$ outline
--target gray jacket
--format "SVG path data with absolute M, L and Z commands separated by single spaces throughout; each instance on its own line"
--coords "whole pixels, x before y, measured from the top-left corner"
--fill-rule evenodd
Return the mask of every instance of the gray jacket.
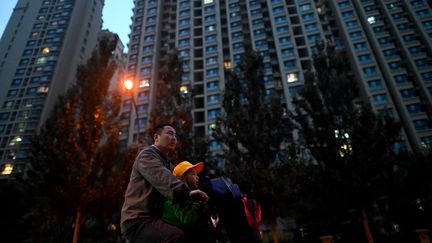
M 128 186 L 125 193 L 125 200 L 121 212 L 121 230 L 125 233 L 125 222 L 137 219 L 161 218 L 164 201 L 167 198 L 180 203 L 185 202 L 188 197 L 189 191 L 186 185 L 172 174 L 172 165 L 161 151 L 156 146 L 152 145 L 142 150 L 138 155 L 134 162 Z

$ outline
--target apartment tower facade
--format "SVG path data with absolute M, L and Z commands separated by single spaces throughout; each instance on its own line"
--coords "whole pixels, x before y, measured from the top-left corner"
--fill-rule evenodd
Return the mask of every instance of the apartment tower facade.
M 46 119 L 58 96 L 66 91 L 70 84 L 74 82 L 76 69 L 79 64 L 83 64 L 90 56 L 97 42 L 98 35 L 102 25 L 102 10 L 105 0 L 18 0 L 0 42 L 0 177 L 6 177 L 23 171 L 29 156 L 29 140 L 36 132 Z
M 258 51 L 264 60 L 266 94 L 276 93 L 282 97 L 289 109 L 293 108 L 291 102 L 303 85 L 303 73 L 310 65 L 317 41 L 333 43 L 337 49 L 344 49 L 348 55 L 363 96 L 367 97 L 376 112 L 388 114 L 402 121 L 402 140 L 400 146 L 415 150 L 432 145 L 432 9 L 431 1 L 419 0 L 402 1 L 398 0 L 265 0 L 178 0 L 135 0 L 131 27 L 127 71 L 127 76 L 135 82 L 135 94 L 137 98 L 138 122 L 141 133 L 147 123 L 160 67 L 164 64 L 167 52 L 177 48 L 182 59 L 184 71 L 183 82 L 194 90 L 193 114 L 195 134 L 208 135 L 215 120 L 222 112 L 221 105 L 225 78 L 223 69 L 235 67 L 247 45 Z M 123 137 L 124 142 L 131 143 L 137 131 L 137 125 L 124 122 L 124 129 L 131 129 Z M 220 149 L 220 145 L 214 141 L 210 143 L 210 151 Z M 133 113 L 125 108 L 124 112 L 135 118 Z

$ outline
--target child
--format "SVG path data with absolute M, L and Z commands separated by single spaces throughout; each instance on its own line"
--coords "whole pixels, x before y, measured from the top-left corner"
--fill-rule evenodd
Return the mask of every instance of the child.
M 181 205 L 174 203 L 170 200 L 166 200 L 164 204 L 163 216 L 162 217 L 163 221 L 170 224 L 178 227 L 185 232 L 186 242 L 211 242 L 211 229 L 209 226 L 209 220 L 210 218 L 203 202 L 195 201 L 188 201 L 185 205 Z M 194 165 L 187 161 L 183 161 L 174 168 L 173 173 L 177 178 L 181 180 L 192 190 L 197 189 L 199 180 L 198 174 L 202 172 L 204 168 L 204 163 L 200 162 Z

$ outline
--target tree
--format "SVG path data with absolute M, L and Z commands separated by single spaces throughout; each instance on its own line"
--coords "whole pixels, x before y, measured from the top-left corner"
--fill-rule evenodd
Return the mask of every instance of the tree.
M 120 209 L 129 174 L 129 166 L 124 159 L 119 147 L 119 115 L 121 98 L 118 93 L 110 93 L 108 89 L 116 64 L 111 60 L 112 52 L 115 48 L 117 41 L 104 37 L 100 41 L 96 49 L 86 64 L 78 67 L 76 75 L 76 83 L 72 85 L 64 96 L 60 97 L 54 107 L 50 116 L 41 128 L 40 132 L 32 141 L 32 159 L 28 182 L 34 198 L 32 216 L 34 231 L 34 240 L 44 242 L 64 242 L 70 240 L 77 242 L 81 229 L 90 230 L 105 219 L 110 219 L 103 228 L 107 229 L 109 224 L 115 223 L 115 215 Z M 74 230 L 73 235 L 70 230 L 72 225 Z
M 357 86 L 350 70 L 349 63 L 344 54 L 336 52 L 332 46 L 318 45 L 319 51 L 313 58 L 313 69 L 305 73 L 305 83 L 300 98 L 294 100 L 295 108 L 294 119 L 297 123 L 304 142 L 317 164 L 309 167 L 306 183 L 302 186 L 303 201 L 298 203 L 304 206 L 305 217 L 300 221 L 312 223 L 322 228 L 330 222 L 334 223 L 333 227 L 345 220 L 355 222 L 361 217 L 368 240 L 372 242 L 365 211 L 369 201 L 386 195 L 394 175 L 393 166 L 394 151 L 392 147 L 399 138 L 400 126 L 388 116 L 379 117 L 373 112 L 368 101 L 360 98 Z
M 293 160 L 288 159 L 292 153 L 287 153 L 285 157 L 281 155 L 289 151 L 288 146 L 282 146 L 289 143 L 291 136 L 290 130 L 291 126 L 284 113 L 285 108 L 281 101 L 280 95 L 276 92 L 267 95 L 264 82 L 263 61 L 257 52 L 247 49 L 242 58 L 233 71 L 227 73 L 223 103 L 224 114 L 217 120 L 216 127 L 211 135 L 223 145 L 223 158 L 225 162 L 225 174 L 241 186 L 242 191 L 257 199 L 263 206 L 263 216 L 274 223 L 275 217 L 279 214 L 278 210 L 286 207 L 291 181 L 289 180 L 291 175 L 288 166 Z
M 169 55 L 160 73 L 160 78 L 156 85 L 154 99 L 154 103 L 150 115 L 150 128 L 165 123 L 173 124 L 176 128 L 178 143 L 174 160 L 180 162 L 179 160 L 188 160 L 194 162 L 202 161 L 205 157 L 207 150 L 204 135 L 200 136 L 195 132 L 193 127 L 192 106 L 193 93 L 190 86 L 182 84 L 183 71 L 182 60 L 179 58 L 177 50 Z

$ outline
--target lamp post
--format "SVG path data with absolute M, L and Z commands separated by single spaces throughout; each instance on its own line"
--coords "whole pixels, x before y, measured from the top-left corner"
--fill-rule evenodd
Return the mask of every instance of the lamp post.
M 139 120 L 138 112 L 136 103 L 134 98 L 133 89 L 133 85 L 134 87 L 133 81 L 128 79 L 123 82 L 124 88 L 130 92 L 131 99 L 132 101 L 133 107 L 135 111 L 137 127 L 136 144 L 139 144 L 140 123 Z

